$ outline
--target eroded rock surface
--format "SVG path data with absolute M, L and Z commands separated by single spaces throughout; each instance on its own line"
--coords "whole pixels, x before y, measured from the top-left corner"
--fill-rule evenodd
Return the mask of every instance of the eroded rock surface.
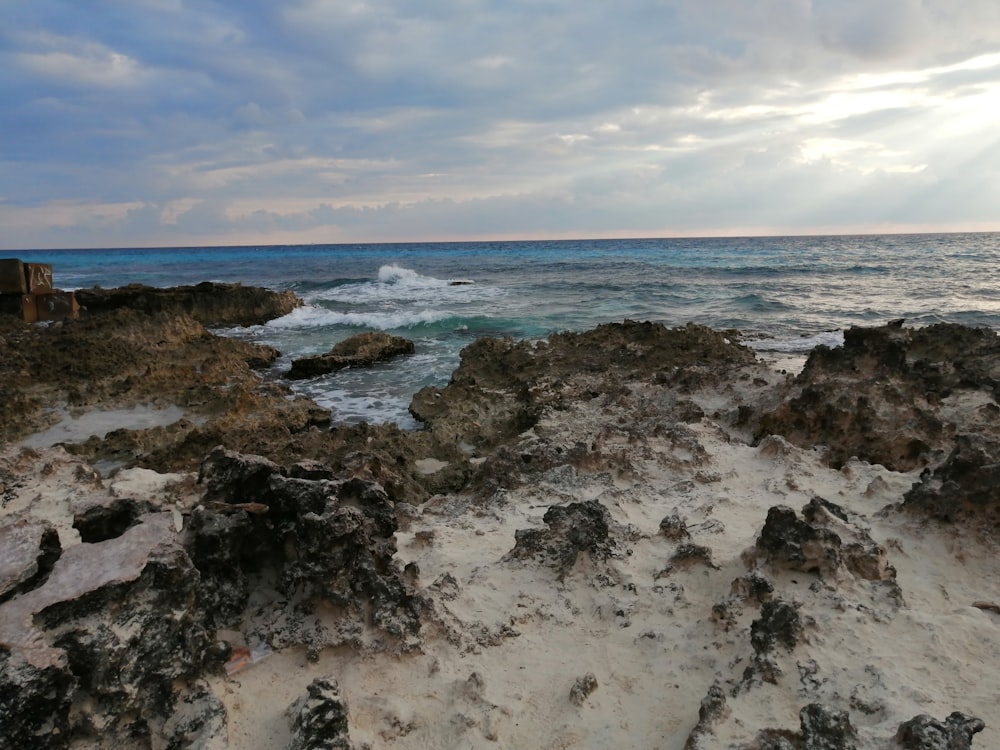
M 326 374 L 351 367 L 356 368 L 370 367 L 377 363 L 415 352 L 415 344 L 407 339 L 382 332 L 368 332 L 353 336 L 337 344 L 326 354 L 299 358 L 294 360 L 288 373 L 288 378 L 299 379 Z
M 505 559 L 510 560 L 535 559 L 555 569 L 560 577 L 565 576 L 575 565 L 580 554 L 585 553 L 592 561 L 599 562 L 621 553 L 617 542 L 610 534 L 611 521 L 609 512 L 598 501 L 586 501 L 562 506 L 551 506 L 542 517 L 547 528 L 518 530 L 515 535 L 516 543 Z
M 629 321 L 602 325 L 588 332 L 554 334 L 541 343 L 484 337 L 462 351 L 460 364 L 446 389 L 428 387 L 415 394 L 409 411 L 446 439 L 488 448 L 512 438 L 536 424 L 543 410 L 563 408 L 574 400 L 592 398 L 620 387 L 623 381 L 652 378 L 683 390 L 718 383 L 730 369 L 755 362 L 755 353 L 720 333 L 698 325 L 670 329 L 660 324 Z
M 950 452 L 957 428 L 949 404 L 976 393 L 994 405 L 976 418 L 994 430 L 1000 423 L 996 407 L 1000 377 L 1000 340 L 993 331 L 942 323 L 917 330 L 890 325 L 877 328 L 850 328 L 841 348 L 816 347 L 786 398 L 778 407 L 761 415 L 757 424 L 758 437 L 776 433 L 802 447 L 825 446 L 828 463 L 838 468 L 852 456 L 902 471 L 928 466 Z
M 984 722 L 977 718 L 968 716 L 959 712 L 953 712 L 943 722 L 925 714 L 919 715 L 901 724 L 895 738 L 903 750 L 971 750 L 974 735 L 982 731 L 985 727 Z
M 148 314 L 167 312 L 175 314 L 186 314 L 206 326 L 243 326 L 258 325 L 287 314 L 304 303 L 290 291 L 277 292 L 257 287 L 229 283 L 203 282 L 196 285 L 158 288 L 140 284 L 132 284 L 119 288 L 105 289 L 98 287 L 76 290 L 76 297 L 86 315 L 100 315 L 114 310 L 129 309 Z
M 348 722 L 348 709 L 346 701 L 341 697 L 337 681 L 331 677 L 316 678 L 308 687 L 307 693 L 289 709 L 293 716 L 292 736 L 287 748 L 291 750 L 350 750 L 354 747 L 350 740 Z

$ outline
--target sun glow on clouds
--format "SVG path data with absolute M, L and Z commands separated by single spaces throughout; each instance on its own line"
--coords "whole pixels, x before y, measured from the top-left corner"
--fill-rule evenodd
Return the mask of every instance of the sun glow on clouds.
M 756 226 L 787 231 L 936 222 L 962 228 L 996 221 L 1000 92 L 1000 11 L 995 4 L 925 0 L 872 6 L 860 0 L 748 4 L 717 0 L 682 0 L 648 5 L 641 14 L 562 0 L 533 5 L 456 2 L 402 5 L 385 0 L 285 0 L 272 4 L 192 4 L 171 0 L 138 0 L 87 11 L 68 0 L 47 0 L 44 8 L 25 2 L 0 31 L 0 187 L 4 241 L 11 246 L 69 244 L 141 243 L 143 237 L 217 237 L 219 242 L 259 235 L 262 242 L 290 236 L 419 239 L 423 237 L 683 234 L 706 227 L 715 235 Z M 802 203 L 805 184 L 813 203 Z

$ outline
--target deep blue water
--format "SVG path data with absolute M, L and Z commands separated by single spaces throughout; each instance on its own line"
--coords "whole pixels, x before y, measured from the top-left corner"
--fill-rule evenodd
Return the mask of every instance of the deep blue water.
M 904 317 L 912 326 L 948 321 L 1000 329 L 1000 233 L 963 234 L 441 243 L 23 251 L 5 254 L 52 265 L 56 284 L 65 289 L 133 283 L 168 286 L 211 280 L 294 290 L 308 306 L 268 325 L 224 332 L 275 346 L 284 353 L 278 372 L 294 357 L 326 351 L 339 340 L 365 330 L 386 330 L 415 340 L 417 355 L 367 372 L 344 372 L 295 385 L 346 420 L 395 421 L 412 426 L 406 410 L 411 394 L 424 385 L 446 383 L 462 347 L 481 335 L 536 338 L 558 330 L 581 330 L 625 318 L 660 321 L 672 326 L 692 321 L 718 328 L 737 328 L 754 347 L 774 351 L 806 351 L 817 343 L 836 344 L 843 328 Z

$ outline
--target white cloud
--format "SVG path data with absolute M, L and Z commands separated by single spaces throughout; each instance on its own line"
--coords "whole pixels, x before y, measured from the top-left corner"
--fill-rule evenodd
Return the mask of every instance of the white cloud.
M 68 0 L 22 5 L 0 37 L 0 191 L 21 238 L 65 244 L 74 226 L 99 245 L 102 226 L 115 242 L 217 236 L 223 242 L 257 231 L 273 239 L 316 233 L 359 240 L 510 233 L 603 234 L 754 226 L 823 227 L 922 221 L 932 206 L 935 220 L 966 226 L 996 217 L 998 161 L 994 124 L 1000 95 L 1000 5 L 993 0 L 835 0 L 638 0 L 612 5 L 550 0 L 544 3 L 435 0 L 418 4 L 329 0 L 189 6 L 172 0 L 115 1 L 90 14 Z M 79 206 L 106 206 L 89 219 Z

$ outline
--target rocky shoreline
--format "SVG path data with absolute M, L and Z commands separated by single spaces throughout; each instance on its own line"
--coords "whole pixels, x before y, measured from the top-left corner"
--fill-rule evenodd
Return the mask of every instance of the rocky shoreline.
M 278 352 L 213 334 L 205 326 L 257 322 L 295 307 L 295 297 L 231 285 L 81 291 L 82 317 L 41 327 L 0 317 L 0 748 L 548 747 L 741 748 L 745 750 L 948 749 L 1000 747 L 1000 725 L 991 719 L 1000 685 L 995 671 L 1000 604 L 996 530 L 1000 505 L 1000 343 L 993 332 L 952 325 L 851 329 L 838 349 L 816 348 L 797 376 L 769 367 L 730 332 L 628 321 L 533 342 L 483 338 L 465 349 L 449 385 L 416 393 L 410 410 L 426 429 L 331 424 L 331 416 L 267 371 Z M 98 436 L 29 447 L 31 436 L 100 414 L 170 415 L 154 426 L 120 424 Z M 372 353 L 350 347 L 329 357 Z

